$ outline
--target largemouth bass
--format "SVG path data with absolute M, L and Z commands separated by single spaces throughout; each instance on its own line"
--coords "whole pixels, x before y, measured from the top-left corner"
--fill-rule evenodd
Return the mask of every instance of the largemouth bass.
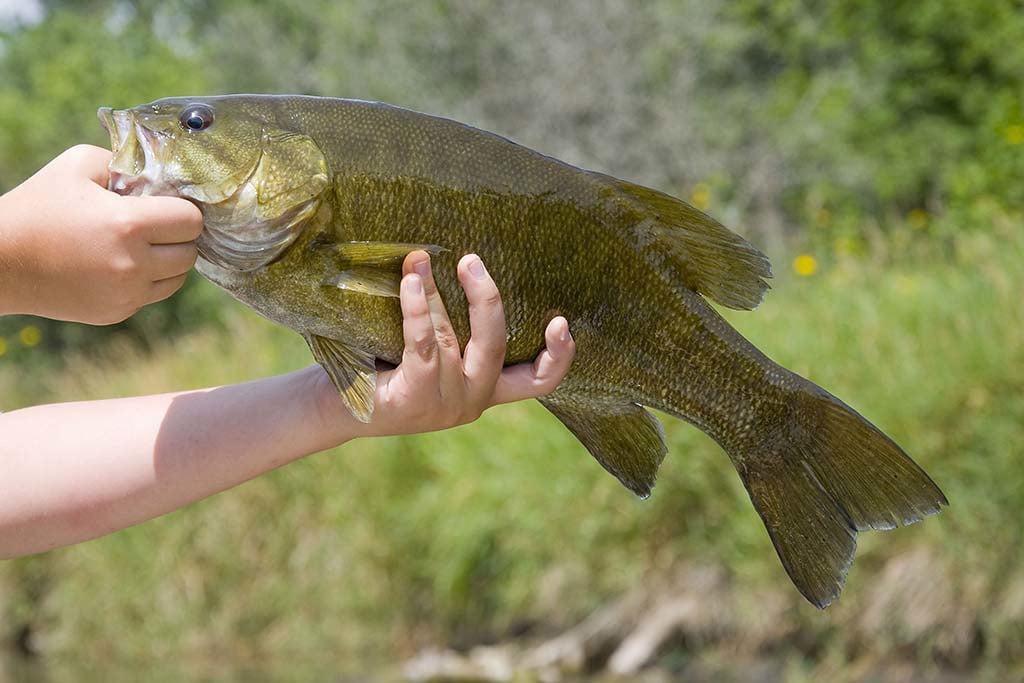
M 736 309 L 754 309 L 763 298 L 771 272 L 767 257 L 697 208 L 661 192 L 563 163 L 493 134 L 456 122 L 376 102 L 296 96 L 238 96 L 163 99 L 134 109 L 98 112 L 113 141 L 110 188 L 123 194 L 184 196 L 202 208 L 205 225 L 197 268 L 202 274 L 263 315 L 302 334 L 355 417 L 372 420 L 376 359 L 398 364 L 403 350 L 398 290 L 402 259 L 414 249 L 432 253 L 435 277 L 460 339 L 468 339 L 468 310 L 454 271 L 458 258 L 473 251 L 482 257 L 502 293 L 508 327 L 507 364 L 532 360 L 543 347 L 544 326 L 556 315 L 566 316 L 578 347 L 575 363 L 557 391 L 539 400 L 577 437 L 602 466 L 638 495 L 648 497 L 667 449 L 660 424 L 647 407 L 688 421 L 720 443 L 737 470 L 790 578 L 807 599 L 821 609 L 838 596 L 853 558 L 858 532 L 912 523 L 948 504 L 938 486 L 890 439 L 838 398 L 770 360 L 729 325 L 707 301 Z

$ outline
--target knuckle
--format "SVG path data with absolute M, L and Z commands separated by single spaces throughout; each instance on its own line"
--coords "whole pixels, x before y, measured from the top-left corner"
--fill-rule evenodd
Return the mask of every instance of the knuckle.
M 197 259 L 198 255 L 198 251 L 197 247 L 193 244 L 189 244 L 187 247 L 185 262 L 188 263 L 190 268 L 194 265 Z
M 180 212 L 179 222 L 188 232 L 190 236 L 194 239 L 199 237 L 204 227 L 204 221 L 202 212 L 197 206 L 186 200 L 181 200 L 184 205 Z
M 115 258 L 111 262 L 110 267 L 116 278 L 122 285 L 132 281 L 141 273 L 141 267 L 135 259 L 127 255 Z
M 476 421 L 483 413 L 483 407 L 473 404 L 471 404 L 464 407 L 459 413 L 451 426 L 456 426 L 470 423 Z
M 557 387 L 559 383 L 558 377 L 548 376 L 537 378 L 534 383 L 535 390 L 539 396 L 546 396 L 554 391 Z
M 78 143 L 67 149 L 60 155 L 72 163 L 78 164 L 90 161 L 98 157 L 100 154 L 109 153 L 94 146 L 82 143 Z
M 502 306 L 502 299 L 500 294 L 495 286 L 492 285 L 481 291 L 476 292 L 475 295 L 470 297 L 469 306 L 474 310 L 479 310 L 499 308 Z
M 438 346 L 437 341 L 433 336 L 413 340 L 413 350 L 420 359 L 426 362 L 433 360 L 436 354 Z
M 484 407 L 476 404 L 469 406 L 469 409 L 465 412 L 463 422 L 464 423 L 474 422 L 481 417 L 484 411 Z
M 120 316 L 122 320 L 132 315 L 143 306 L 146 302 L 133 294 L 125 293 L 118 297 L 113 303 L 111 311 L 113 315 Z
M 545 397 L 549 395 L 553 392 L 556 387 L 541 383 L 534 388 L 536 389 L 534 393 L 536 398 L 541 398 Z
M 123 238 L 128 237 L 133 237 L 140 229 L 140 225 L 136 218 L 132 213 L 125 211 L 120 211 L 111 218 L 110 227 L 113 233 Z
M 459 342 L 454 332 L 450 326 L 446 325 L 442 325 L 437 328 L 436 333 L 436 343 L 440 350 L 447 352 L 459 349 Z
M 478 348 L 486 360 L 495 363 L 500 363 L 504 361 L 506 350 L 506 340 L 503 338 L 488 343 L 484 343 Z
M 180 289 L 184 283 L 184 279 L 175 278 L 175 279 L 168 281 L 167 285 L 156 293 L 154 297 L 154 301 L 161 301 L 170 297 Z
M 394 393 L 390 392 L 377 399 L 377 405 L 382 411 L 390 413 L 396 411 L 397 408 L 403 405 L 403 402 L 399 396 Z
M 61 155 L 72 162 L 76 162 L 87 157 L 89 149 L 87 145 L 79 143 L 81 144 L 76 144 L 64 151 Z
M 492 285 L 481 299 L 481 304 L 486 307 L 500 307 L 502 304 L 502 298 L 496 287 Z
M 106 314 L 100 317 L 99 325 L 114 325 L 123 322 L 132 316 L 141 309 L 141 306 L 128 302 L 122 302 L 104 313 Z

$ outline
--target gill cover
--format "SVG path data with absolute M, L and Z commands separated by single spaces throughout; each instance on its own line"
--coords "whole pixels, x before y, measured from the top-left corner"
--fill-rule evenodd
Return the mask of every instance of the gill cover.
M 205 230 L 198 242 L 199 253 L 206 259 L 225 268 L 241 271 L 250 271 L 271 263 L 296 239 L 305 223 L 317 210 L 320 196 L 328 183 L 326 158 L 312 139 L 305 135 L 289 132 L 265 133 L 261 135 L 259 161 L 249 177 L 233 195 L 217 202 L 202 202 Z

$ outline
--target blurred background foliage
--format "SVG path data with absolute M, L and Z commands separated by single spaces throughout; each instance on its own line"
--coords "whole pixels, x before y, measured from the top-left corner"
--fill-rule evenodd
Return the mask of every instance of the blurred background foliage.
M 736 613 L 755 619 L 762 590 L 781 593 L 781 638 L 739 637 L 752 653 L 783 641 L 814 661 L 785 669 L 795 680 L 867 653 L 966 667 L 1024 658 L 1024 580 L 1019 565 L 1024 505 L 1021 305 L 1024 179 L 1024 4 L 1018 0 L 921 1 L 595 0 L 480 2 L 473 0 L 180 0 L 45 0 L 0 6 L 0 191 L 9 189 L 74 142 L 108 143 L 93 113 L 100 106 L 131 106 L 163 96 L 236 92 L 291 92 L 381 100 L 466 121 L 575 164 L 660 188 L 710 212 L 772 254 L 780 278 L 759 313 L 729 317 L 772 356 L 833 389 L 893 434 L 941 481 L 955 508 L 913 531 L 866 537 L 843 601 L 825 616 L 808 612 L 791 591 L 743 490 L 718 449 L 683 424 L 667 424 L 673 451 L 652 501 L 637 505 L 536 408 L 515 406 L 453 433 L 366 443 L 295 466 L 163 520 L 85 546 L 0 566 L 0 622 L 35 651 L 153 657 L 228 651 L 247 657 L 294 653 L 408 653 L 425 643 L 468 644 L 571 622 L 619 591 L 683 557 L 726 566 L 733 583 L 726 599 Z M 0 392 L 6 409 L 35 402 L 175 389 L 244 379 L 308 363 L 301 341 L 256 319 L 206 283 L 196 280 L 177 296 L 109 329 L 15 317 L 0 318 Z

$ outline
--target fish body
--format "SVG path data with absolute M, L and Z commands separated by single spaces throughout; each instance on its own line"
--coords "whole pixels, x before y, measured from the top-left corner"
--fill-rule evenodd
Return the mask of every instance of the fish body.
M 229 96 L 167 99 L 129 110 L 99 112 L 112 137 L 111 188 L 130 194 L 168 194 L 190 198 L 203 209 L 206 228 L 200 240 L 199 272 L 263 315 L 302 334 L 357 418 L 371 420 L 376 359 L 398 364 L 403 350 L 398 290 L 403 256 L 420 247 L 432 253 L 435 278 L 460 340 L 468 340 L 468 311 L 454 268 L 462 254 L 479 253 L 502 294 L 508 329 L 507 364 L 532 360 L 543 347 L 545 326 L 555 315 L 565 315 L 577 344 L 577 360 L 557 390 L 540 401 L 567 426 L 607 470 L 638 495 L 648 496 L 666 449 L 660 423 L 646 408 L 654 408 L 692 423 L 720 444 L 737 468 L 789 575 L 805 597 L 821 608 L 838 596 L 854 551 L 857 531 L 915 522 L 947 502 L 940 490 L 898 446 L 839 399 L 770 360 L 729 325 L 707 301 L 748 310 L 760 303 L 771 275 L 768 260 L 745 240 L 684 202 L 654 190 L 572 166 L 471 126 L 376 102 L 295 96 Z

